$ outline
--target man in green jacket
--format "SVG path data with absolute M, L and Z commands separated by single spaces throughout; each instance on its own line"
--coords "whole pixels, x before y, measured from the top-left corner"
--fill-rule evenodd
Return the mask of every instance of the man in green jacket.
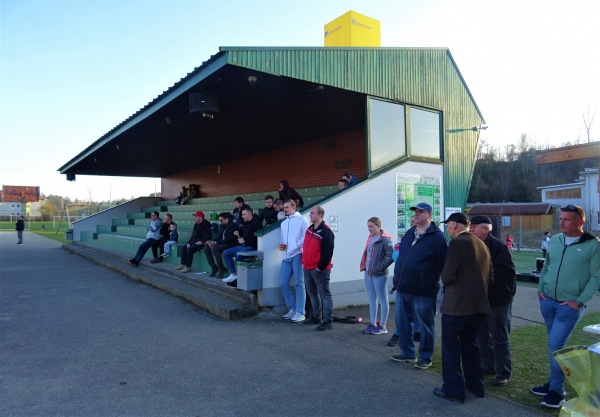
M 585 305 L 596 293 L 600 286 L 600 240 L 582 230 L 585 220 L 585 212 L 580 206 L 568 205 L 561 208 L 559 223 L 560 233 L 551 238 L 539 281 L 538 290 L 541 311 L 547 329 L 550 369 L 549 383 L 531 388 L 531 393 L 544 397 L 541 405 L 552 408 L 561 408 L 565 401 L 564 375 L 552 352 L 563 349 L 572 331 L 585 311 Z

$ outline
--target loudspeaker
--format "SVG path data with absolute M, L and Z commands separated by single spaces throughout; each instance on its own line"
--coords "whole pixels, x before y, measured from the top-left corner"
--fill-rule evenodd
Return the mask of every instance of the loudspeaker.
M 212 94 L 207 92 L 202 92 L 200 93 L 189 94 L 189 109 L 190 113 L 199 112 L 219 113 L 218 99 Z

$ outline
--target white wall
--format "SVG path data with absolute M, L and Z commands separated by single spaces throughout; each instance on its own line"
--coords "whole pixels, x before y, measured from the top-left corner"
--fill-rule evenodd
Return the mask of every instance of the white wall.
M 443 196 L 443 166 L 409 161 L 383 174 L 354 186 L 322 205 L 325 211 L 325 221 L 328 225 L 330 216 L 338 216 L 338 230 L 335 234 L 335 246 L 331 281 L 334 303 L 336 307 L 352 304 L 364 304 L 368 302 L 363 283 L 364 276 L 359 270 L 360 261 L 368 235 L 367 220 L 375 216 L 381 219 L 383 229 L 395 239 L 397 226 L 396 173 L 409 173 L 442 178 L 441 196 Z M 263 290 L 258 302 L 262 305 L 283 305 L 283 299 L 280 294 L 278 281 L 281 256 L 277 247 L 279 242 L 279 228 L 259 239 L 259 250 L 264 251 Z M 393 264 L 390 268 L 390 276 L 393 270 Z M 445 206 L 442 200 L 441 207 Z

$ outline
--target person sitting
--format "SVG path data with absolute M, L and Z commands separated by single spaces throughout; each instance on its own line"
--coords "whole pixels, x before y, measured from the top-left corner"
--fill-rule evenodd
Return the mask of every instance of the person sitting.
M 212 232 L 211 231 L 211 223 L 206 220 L 203 211 L 197 211 L 195 214 L 195 224 L 194 224 L 191 236 L 187 244 L 182 248 L 181 259 L 181 264 L 174 269 L 180 270 L 184 273 L 190 272 L 194 253 L 203 249 L 207 241 L 211 239 Z
M 188 198 L 188 189 L 186 186 L 182 186 L 182 191 L 181 191 L 179 196 L 175 199 L 175 203 L 179 205 L 184 205 Z
M 274 201 L 273 206 L 277 213 L 277 221 L 281 220 L 285 218 L 285 214 L 283 210 L 284 203 L 283 200 L 278 198 Z
M 166 213 L 163 218 L 163 223 L 160 229 L 161 238 L 153 244 L 152 249 L 153 258 L 150 263 L 158 263 L 163 262 L 163 258 L 160 254 L 164 252 L 164 245 L 169 241 L 170 237 L 170 225 L 172 222 L 172 216 L 170 213 Z
M 146 240 L 140 244 L 136 253 L 134 257 L 128 260 L 128 263 L 134 266 L 137 266 L 146 253 L 153 245 L 157 244 L 160 238 L 160 230 L 163 223 L 159 217 L 159 213 L 156 211 L 151 212 L 151 220 L 150 224 L 147 228 Z
M 243 222 L 240 228 L 233 233 L 238 237 L 238 246 L 231 247 L 223 252 L 223 256 L 225 257 L 225 261 L 231 273 L 228 277 L 223 279 L 223 282 L 231 284 L 237 280 L 237 274 L 234 262 L 234 258 L 237 253 L 247 251 L 257 251 L 257 238 L 254 233 L 261 228 L 259 217 L 253 213 L 252 209 L 248 207 L 242 210 L 242 218 Z
M 243 197 L 239 196 L 241 197 L 237 197 L 234 201 L 234 209 L 232 215 L 232 220 L 234 224 L 241 224 L 242 220 L 241 221 L 241 216 L 242 210 L 249 207 L 244 201 Z
M 291 199 L 295 201 L 298 208 L 304 207 L 304 201 L 302 197 L 298 193 L 296 190 L 289 186 L 289 182 L 286 180 L 281 180 L 279 186 L 279 198 L 284 202 Z
M 232 215 L 226 211 L 218 215 L 218 219 L 220 226 L 220 234 L 218 239 L 208 242 L 204 249 L 205 254 L 208 262 L 211 267 L 211 272 L 210 277 L 226 278 L 227 274 L 227 269 L 223 263 L 222 255 L 225 250 L 238 245 L 237 237 L 234 233 L 238 230 L 238 226 L 232 220 Z
M 276 222 L 277 220 L 277 210 L 273 207 L 274 203 L 273 200 L 273 196 L 267 195 L 264 200 L 265 200 L 265 207 L 261 212 L 259 217 L 262 225 L 267 226 Z
M 338 190 L 342 190 L 348 188 L 349 186 L 349 181 L 343 178 L 338 181 Z
M 358 181 L 357 177 L 349 173 L 344 173 L 342 177 L 342 179 L 344 179 L 348 182 L 348 186 L 352 186 L 358 182 Z
M 162 254 L 161 253 L 161 257 L 169 256 L 170 255 L 170 251 L 172 246 L 177 246 L 178 242 L 178 240 L 177 223 L 173 222 L 172 221 L 169 225 L 170 234 L 169 235 L 169 239 L 164 245 L 164 250 Z

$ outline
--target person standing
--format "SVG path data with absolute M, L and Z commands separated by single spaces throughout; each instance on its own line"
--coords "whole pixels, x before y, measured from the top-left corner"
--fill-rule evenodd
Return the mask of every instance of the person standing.
M 549 381 L 542 385 L 531 388 L 533 394 L 545 397 L 540 405 L 552 408 L 560 408 L 565 401 L 564 374 L 552 353 L 564 348 L 572 331 L 585 312 L 585 305 L 596 293 L 600 287 L 600 240 L 582 229 L 585 221 L 585 212 L 580 206 L 568 205 L 560 209 L 559 224 L 560 233 L 551 237 L 543 268 L 540 273 L 538 288 L 538 294 L 541 312 L 547 329 L 550 371 Z
M 546 256 L 548 247 L 550 240 L 550 233 L 549 231 L 545 231 L 543 236 L 541 240 L 541 244 L 542 256 L 544 259 Z
M 452 213 L 443 223 L 447 223 L 447 232 L 451 239 L 448 249 L 445 265 L 441 275 L 444 288 L 444 293 L 441 306 L 442 320 L 442 372 L 443 384 L 441 388 L 435 388 L 432 394 L 445 399 L 461 403 L 465 403 L 465 388 L 478 397 L 484 397 L 483 372 L 479 345 L 477 339 L 482 318 L 491 314 L 487 294 L 489 285 L 493 277 L 493 272 L 490 253 L 485 244 L 469 231 L 469 221 L 463 213 Z
M 24 219 L 23 215 L 19 215 L 17 221 L 15 224 L 18 238 L 18 243 L 16 244 L 23 244 L 23 233 L 25 226 Z
M 490 252 L 494 278 L 488 289 L 488 299 L 490 307 L 490 315 L 482 320 L 478 338 L 480 346 L 484 374 L 495 374 L 494 385 L 503 386 L 507 384 L 512 374 L 512 356 L 509 336 L 511 327 L 512 311 L 512 304 L 516 289 L 515 266 L 507 246 L 491 234 L 492 228 L 491 219 L 487 216 L 475 216 L 470 219 L 471 225 L 470 231 L 478 238 L 484 242 Z
M 181 270 L 182 273 L 190 272 L 194 254 L 195 253 L 203 249 L 207 241 L 211 239 L 212 234 L 210 221 L 205 220 L 205 216 L 202 211 L 198 211 L 194 214 L 195 218 L 195 223 L 189 240 L 187 244 L 183 246 L 181 254 L 181 264 L 174 269 Z
M 306 229 L 303 246 L 302 261 L 306 290 L 310 298 L 312 309 L 312 319 L 306 320 L 304 324 L 318 324 L 316 331 L 332 330 L 333 326 L 333 302 L 329 284 L 332 265 L 331 261 L 334 250 L 334 233 L 323 220 L 325 212 L 321 206 L 316 206 L 310 209 L 309 216 L 312 224 Z
M 138 266 L 139 262 L 141 261 L 145 254 L 149 249 L 155 245 L 157 245 L 161 237 L 160 232 L 163 222 L 159 217 L 159 213 L 156 211 L 151 212 L 151 221 L 147 229 L 146 240 L 140 244 L 136 253 L 134 257 L 128 260 L 128 263 L 134 266 Z
M 513 239 L 511 234 L 509 233 L 508 233 L 506 238 L 505 243 L 508 248 L 510 253 L 512 253 L 513 247 Z
M 387 285 L 389 271 L 388 267 L 394 262 L 392 257 L 393 251 L 393 244 L 391 240 L 391 236 L 383 231 L 381 227 L 381 220 L 376 217 L 372 217 L 367 221 L 367 226 L 370 233 L 361 259 L 360 270 L 365 272 L 365 285 L 369 298 L 370 323 L 363 331 L 363 333 L 376 335 L 383 334 L 387 334 L 387 327 L 386 325 L 389 312 L 389 305 Z M 380 307 L 380 320 L 377 322 L 377 316 L 378 304 Z
M 283 257 L 281 265 L 279 282 L 281 291 L 289 311 L 282 317 L 293 322 L 303 322 L 305 319 L 305 306 L 306 298 L 304 277 L 302 269 L 302 253 L 305 234 L 308 227 L 308 222 L 306 218 L 299 214 L 296 210 L 296 202 L 290 199 L 284 202 L 284 211 L 286 218 L 281 224 L 280 231 L 280 243 L 279 248 Z M 293 274 L 296 296 L 295 298 L 290 285 L 290 279 Z
M 393 361 L 409 363 L 415 363 L 415 367 L 426 369 L 430 366 L 434 348 L 434 340 L 436 304 L 439 287 L 439 278 L 445 262 L 448 245 L 444 234 L 432 221 L 432 207 L 426 203 L 420 203 L 409 209 L 414 211 L 415 227 L 409 229 L 401 240 L 398 255 L 394 270 L 394 286 L 396 290 L 395 317 L 399 340 L 400 354 L 392 356 Z M 419 359 L 416 358 L 412 321 L 418 321 L 420 330 L 419 353 Z

